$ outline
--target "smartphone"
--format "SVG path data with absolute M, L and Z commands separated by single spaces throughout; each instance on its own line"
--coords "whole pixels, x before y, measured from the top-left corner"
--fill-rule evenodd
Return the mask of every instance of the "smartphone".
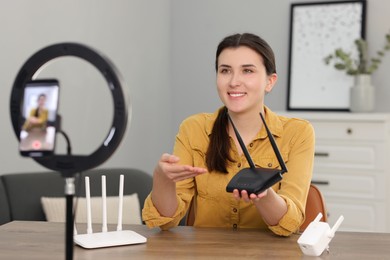
M 40 79 L 27 82 L 25 86 L 22 107 L 22 121 L 20 124 L 20 137 L 19 150 L 21 155 L 29 157 L 38 157 L 49 156 L 53 154 L 55 149 L 58 105 L 59 103 L 59 82 L 55 79 Z

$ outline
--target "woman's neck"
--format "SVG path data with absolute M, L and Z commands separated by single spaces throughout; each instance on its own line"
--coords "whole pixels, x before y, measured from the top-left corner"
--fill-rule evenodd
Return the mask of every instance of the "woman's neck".
M 239 131 L 244 131 L 253 130 L 253 128 L 255 128 L 260 129 L 262 125 L 262 121 L 260 117 L 260 112 L 264 115 L 264 111 L 262 110 L 260 111 L 254 111 L 249 112 L 245 113 L 236 113 L 229 111 L 228 110 L 229 115 L 234 123 L 236 127 Z
M 259 113 L 245 114 L 237 114 L 231 113 L 229 114 L 236 128 L 244 142 L 245 145 L 247 145 L 253 140 L 260 130 L 263 124 L 260 117 Z M 238 150 L 241 150 L 239 146 L 237 146 L 238 142 L 236 136 L 236 135 L 231 124 L 229 124 L 229 134 L 235 141 Z

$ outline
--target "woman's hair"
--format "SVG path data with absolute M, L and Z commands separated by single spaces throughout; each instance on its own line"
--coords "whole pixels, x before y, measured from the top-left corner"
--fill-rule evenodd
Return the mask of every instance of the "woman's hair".
M 224 49 L 229 48 L 237 48 L 241 46 L 245 46 L 248 47 L 259 54 L 263 59 L 264 65 L 266 69 L 267 75 L 269 75 L 276 72 L 276 68 L 274 52 L 267 42 L 258 36 L 250 33 L 245 33 L 241 34 L 235 34 L 227 37 L 222 40 L 217 47 L 215 65 L 216 72 L 218 69 L 218 60 L 219 56 Z
M 231 156 L 230 151 L 231 146 L 227 127 L 228 123 L 227 112 L 228 112 L 226 107 L 222 107 L 219 111 L 211 133 L 209 146 L 206 155 L 206 164 L 209 172 L 215 171 L 223 173 L 228 173 L 227 168 L 227 164 L 234 161 Z M 245 33 L 241 34 L 236 34 L 225 37 L 219 44 L 217 48 L 215 64 L 216 73 L 218 70 L 218 59 L 222 51 L 227 48 L 237 48 L 241 46 L 245 46 L 248 47 L 259 54 L 263 60 L 267 75 L 270 75 L 276 72 L 275 57 L 272 49 L 267 42 L 258 36 L 250 33 Z

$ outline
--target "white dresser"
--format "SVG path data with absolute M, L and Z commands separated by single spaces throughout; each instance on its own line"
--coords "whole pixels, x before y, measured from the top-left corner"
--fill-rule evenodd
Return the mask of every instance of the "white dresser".
M 345 218 L 339 230 L 352 231 L 359 231 L 390 232 L 390 114 L 368 113 L 330 112 L 277 112 L 278 114 L 306 119 L 311 122 L 314 127 L 316 135 L 315 162 L 312 182 L 318 186 L 324 195 L 329 215 L 328 222 L 332 226 L 341 214 Z

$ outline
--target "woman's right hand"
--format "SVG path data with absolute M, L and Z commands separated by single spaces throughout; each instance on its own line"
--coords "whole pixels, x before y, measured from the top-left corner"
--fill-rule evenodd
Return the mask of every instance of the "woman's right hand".
M 154 171 L 152 195 L 152 201 L 156 208 L 162 216 L 171 217 L 173 216 L 177 209 L 178 204 L 176 196 L 176 182 L 197 176 L 208 171 L 203 168 L 186 165 L 180 165 L 179 162 L 180 158 L 174 155 L 164 153 L 161 157 Z
M 180 158 L 174 155 L 169 154 L 165 152 L 161 157 L 155 169 L 155 174 L 173 182 L 177 182 L 186 179 L 191 178 L 196 176 L 207 172 L 207 169 L 199 167 L 195 167 L 188 165 L 183 165 L 179 164 Z

